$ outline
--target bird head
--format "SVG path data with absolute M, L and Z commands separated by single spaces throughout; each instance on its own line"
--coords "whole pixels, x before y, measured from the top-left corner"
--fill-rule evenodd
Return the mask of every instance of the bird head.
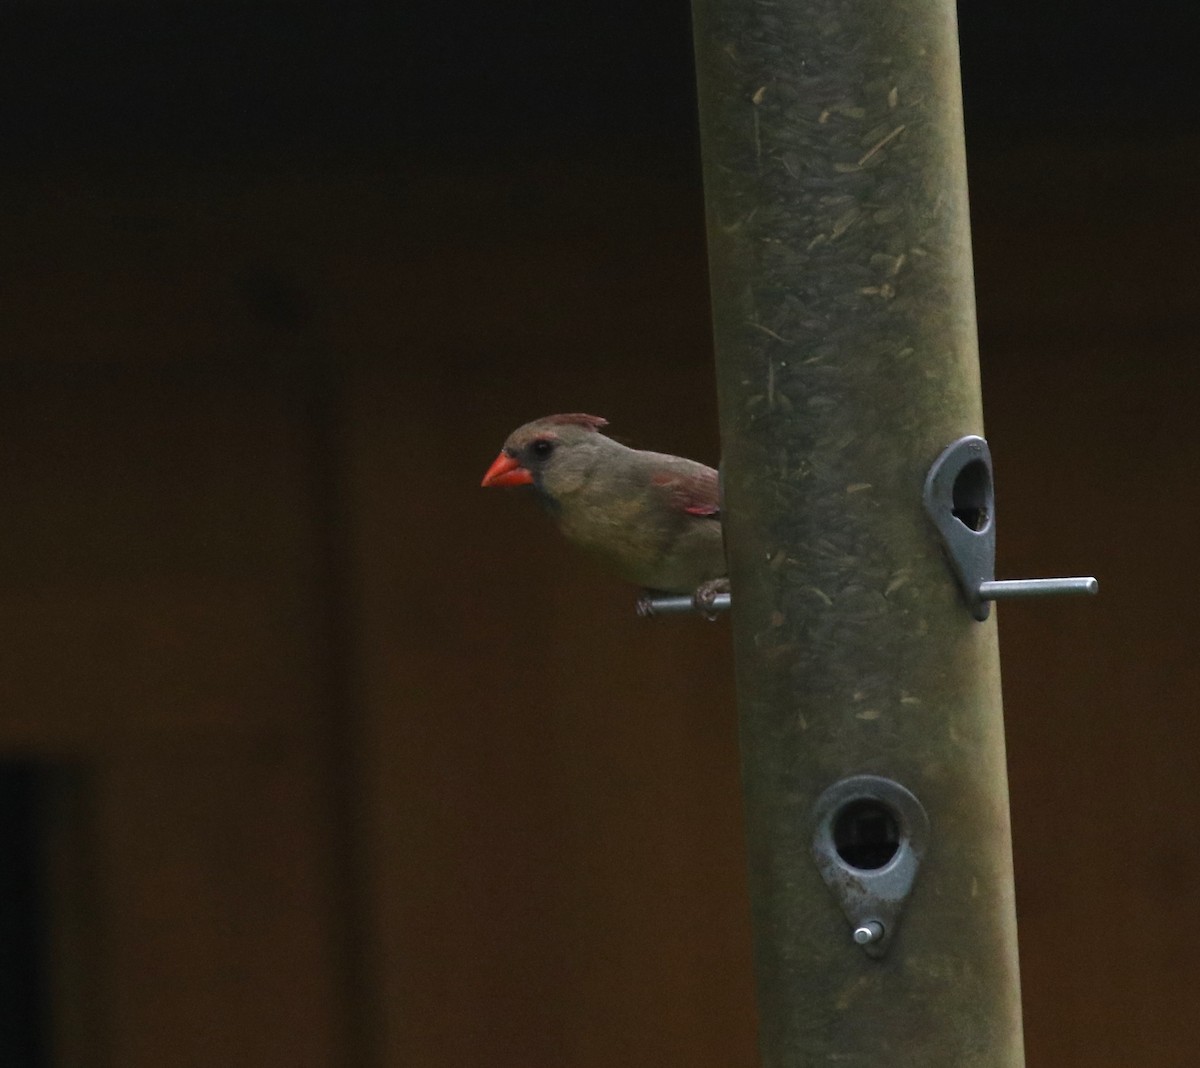
M 523 425 L 509 435 L 500 453 L 485 474 L 481 483 L 482 487 L 532 485 L 542 493 L 551 493 L 555 483 L 562 482 L 575 469 L 599 436 L 598 431 L 608 423 L 604 418 L 579 413 L 548 416 Z

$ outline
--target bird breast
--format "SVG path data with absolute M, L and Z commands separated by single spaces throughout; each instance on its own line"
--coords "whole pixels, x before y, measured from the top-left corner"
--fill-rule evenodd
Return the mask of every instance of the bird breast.
M 664 514 L 645 493 L 626 497 L 606 495 L 600 501 L 579 493 L 563 501 L 556 518 L 564 535 L 574 544 L 593 555 L 628 580 L 648 588 L 669 592 L 690 593 L 703 582 L 725 575 L 724 555 L 719 520 L 678 514 Z

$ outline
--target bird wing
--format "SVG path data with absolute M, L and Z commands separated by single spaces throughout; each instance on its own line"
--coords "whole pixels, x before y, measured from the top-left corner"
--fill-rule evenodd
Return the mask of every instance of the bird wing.
M 689 463 L 685 469 L 674 469 L 656 473 L 652 477 L 653 484 L 664 489 L 668 493 L 672 507 L 694 516 L 720 518 L 718 479 L 717 471 L 697 463 Z

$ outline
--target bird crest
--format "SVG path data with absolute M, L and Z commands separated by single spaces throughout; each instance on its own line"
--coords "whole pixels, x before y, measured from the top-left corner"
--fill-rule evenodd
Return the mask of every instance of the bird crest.
M 581 413 L 567 413 L 554 415 L 544 418 L 542 422 L 557 425 L 573 425 L 596 431 L 608 425 L 608 420 L 597 416 Z

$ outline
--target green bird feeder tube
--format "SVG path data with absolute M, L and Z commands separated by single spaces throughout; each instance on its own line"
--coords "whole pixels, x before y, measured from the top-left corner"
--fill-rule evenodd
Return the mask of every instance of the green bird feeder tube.
M 724 487 L 762 1055 L 766 1068 L 830 1065 L 996 1068 L 1023 1064 L 1009 818 L 995 618 L 977 622 L 965 604 L 921 498 L 926 473 L 948 444 L 982 431 L 955 12 L 949 0 L 693 0 L 723 458 Z

